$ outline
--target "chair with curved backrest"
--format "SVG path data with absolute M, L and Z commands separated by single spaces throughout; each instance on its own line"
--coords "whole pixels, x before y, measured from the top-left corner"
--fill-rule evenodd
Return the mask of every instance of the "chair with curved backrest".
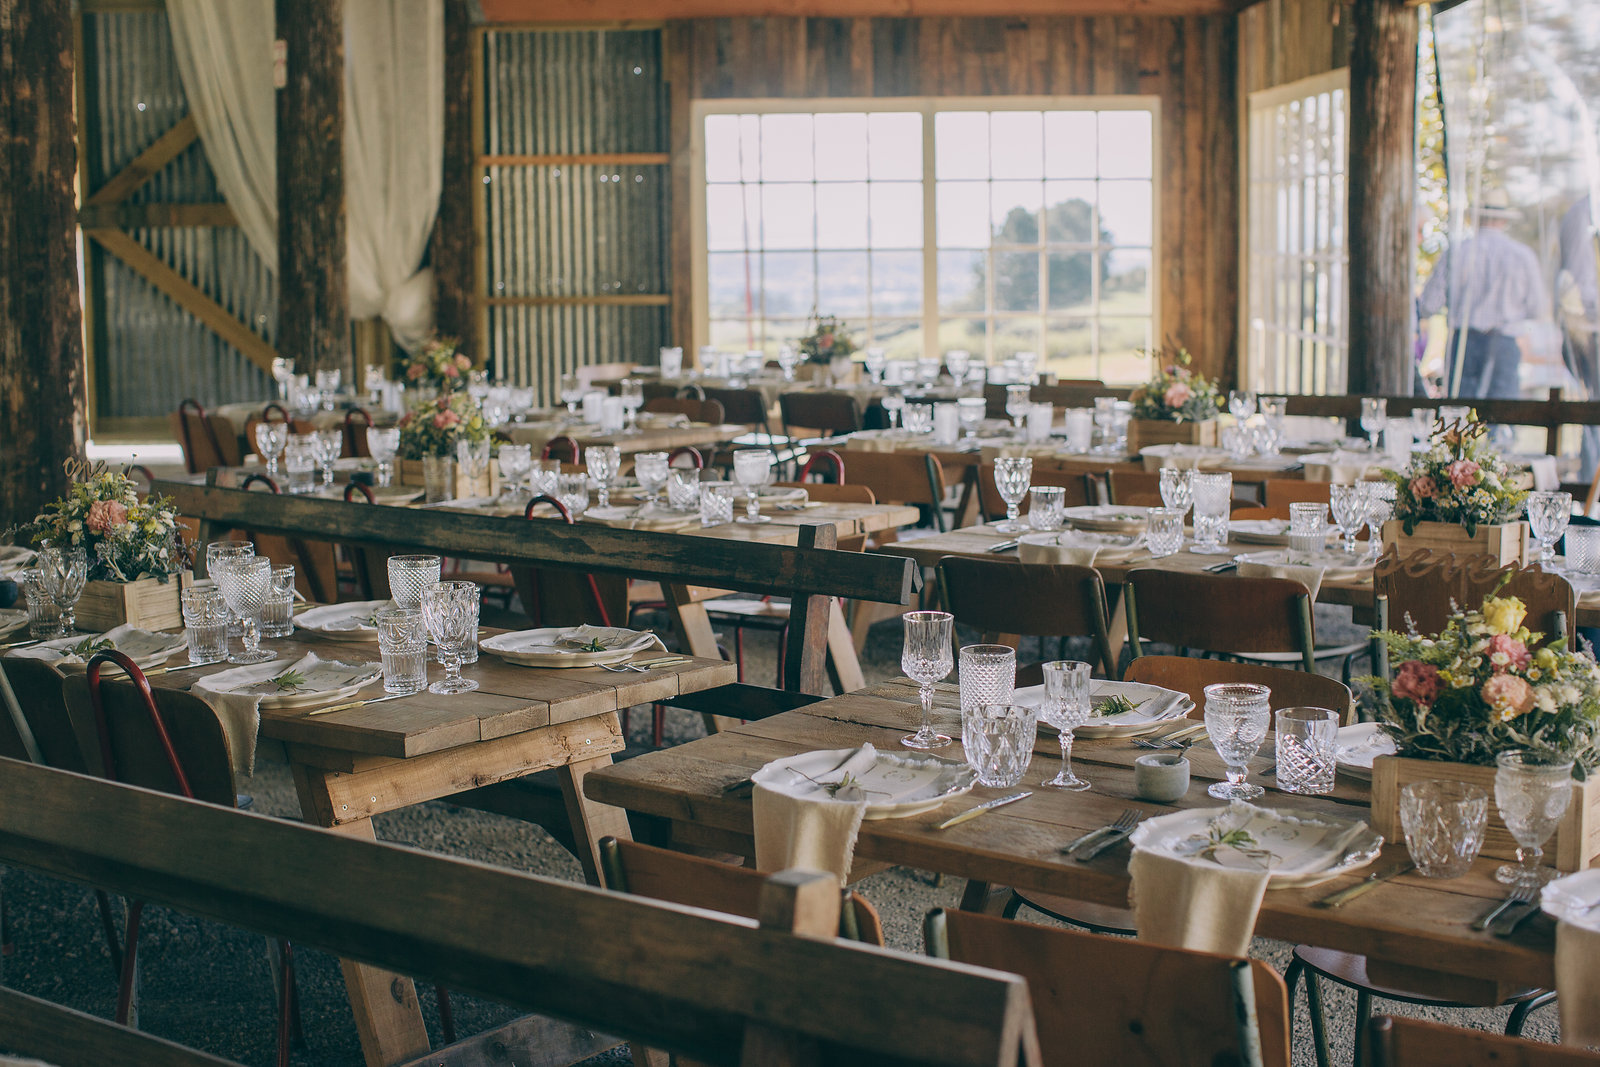
M 1036 459 L 1030 478 L 1030 486 L 1058 486 L 1065 489 L 1064 506 L 1068 508 L 1096 503 L 1092 475 L 1049 466 L 1042 466 Z M 994 476 L 995 464 L 991 461 L 980 465 L 978 469 L 979 510 L 984 522 L 1006 517 L 1007 508 L 999 493 Z M 1031 500 L 1025 498 L 1022 502 L 1021 513 L 1026 513 Z
M 832 469 L 827 473 L 833 484 L 841 485 L 845 483 L 845 465 L 843 457 L 834 449 L 823 449 L 809 454 L 807 460 L 801 467 L 796 478 L 796 482 L 806 483 L 812 474 L 816 473 L 820 479 L 824 477 L 824 473 L 817 470 L 819 465 L 824 465 Z
M 286 408 L 276 402 L 269 402 L 262 408 L 261 420 L 288 423 L 292 421 Z
M 1560 575 L 1542 570 L 1539 566 L 1498 565 L 1491 557 L 1440 554 L 1424 549 L 1401 556 L 1396 545 L 1389 545 L 1374 566 L 1374 599 L 1378 629 L 1405 629 L 1414 625 L 1418 633 L 1431 634 L 1442 630 L 1457 605 L 1462 610 L 1477 610 L 1484 596 L 1499 590 L 1499 595 L 1519 597 L 1527 608 L 1526 627 L 1547 636 L 1566 635 L 1571 643 L 1577 635 L 1571 624 L 1576 611 L 1576 596 L 1572 586 Z
M 390 595 L 387 570 L 387 560 L 393 553 L 386 548 L 348 545 L 343 548 L 351 566 L 360 599 L 371 600 L 389 599 Z M 348 503 L 360 500 L 372 505 L 377 500 L 369 487 L 352 482 L 345 485 L 344 500 Z
M 1327 503 L 1331 500 L 1330 487 L 1331 483 L 1323 482 L 1312 482 L 1295 479 L 1267 479 L 1264 483 L 1264 504 L 1269 507 L 1286 507 L 1291 503 L 1300 502 Z
M 1160 489 L 1160 476 L 1157 472 L 1112 470 L 1105 471 L 1103 477 L 1109 504 L 1133 507 L 1159 507 L 1163 505 Z
M 703 470 L 705 466 L 705 460 L 701 450 L 693 446 L 685 445 L 673 449 L 668 455 L 668 467 L 683 466 L 677 462 L 681 457 L 689 460 L 689 466 L 696 470 Z
M 1108 613 L 1104 583 L 1095 568 L 1063 564 L 1031 564 L 948 555 L 939 561 L 938 574 L 943 603 L 958 623 L 978 629 L 984 641 L 1017 646 L 1020 636 L 1088 638 L 1092 649 L 1091 658 L 1106 677 L 1117 677 L 1108 636 Z M 1018 669 L 1018 684 L 1037 682 L 1028 670 Z
M 1372 1019 L 1368 1032 L 1371 1067 L 1463 1067 L 1467 1065 L 1497 1065 L 1501 1067 L 1600 1067 L 1600 1055 L 1591 1051 L 1498 1035 L 1478 1029 L 1457 1028 L 1415 1018 L 1377 1016 Z
M 849 449 L 847 455 L 851 483 L 868 486 L 880 503 L 917 506 L 930 513 L 939 532 L 946 531 L 946 522 L 942 507 L 946 487 L 943 466 L 932 453 L 898 452 L 876 452 L 858 449 Z M 880 534 L 879 541 L 893 539 Z
M 1220 653 L 1298 653 L 1304 670 L 1315 670 L 1315 629 L 1309 592 L 1300 582 L 1283 578 L 1224 576 L 1145 567 L 1127 573 L 1124 591 L 1130 651 L 1135 660 L 1143 654 L 1142 641 L 1162 642 L 1183 649 L 1205 650 Z
M 370 457 L 370 451 L 367 442 L 366 429 L 374 425 L 372 417 L 367 411 L 361 408 L 353 408 L 346 412 L 343 422 L 343 433 L 344 439 L 342 457 Z
M 1172 1064 L 1259 1064 L 1268 1067 L 1290 1067 L 1289 1001 L 1283 979 L 1266 963 L 1069 930 L 1049 928 L 967 912 L 937 909 L 924 922 L 928 955 L 1019 974 L 1027 979 L 1044 1065 L 1116 1064 L 1120 1067 L 1165 1067 Z
M 306 434 L 315 431 L 315 424 L 307 420 L 271 419 L 253 417 L 245 423 L 243 439 L 246 447 L 250 453 L 259 457 L 260 453 L 256 443 L 255 429 L 258 424 L 265 421 L 279 422 L 287 426 L 291 434 Z
M 795 439 L 803 430 L 805 437 L 824 437 L 860 431 L 864 426 L 860 404 L 852 394 L 839 392 L 796 392 L 781 394 L 778 400 L 784 435 Z
M 563 463 L 578 464 L 582 462 L 582 449 L 577 440 L 569 435 L 564 434 L 552 438 L 543 445 L 539 454 L 540 459 L 556 459 Z
M 181 445 L 188 473 L 200 473 L 217 466 L 239 466 L 241 462 L 237 437 L 232 427 L 225 419 L 212 415 L 196 400 L 187 397 L 168 420 L 175 438 Z
M 713 400 L 709 400 L 670 396 L 659 396 L 646 401 L 640 411 L 646 413 L 671 414 L 681 414 L 689 418 L 691 422 L 697 422 L 715 426 L 725 423 L 725 413 L 720 402 Z
M 336 551 L 332 543 L 289 538 L 276 534 L 258 534 L 252 531 L 249 535 L 258 555 L 271 559 L 275 565 L 295 565 L 296 586 L 302 595 L 315 602 L 332 603 L 338 599 L 338 579 Z M 276 481 L 265 474 L 253 472 L 240 481 L 238 488 L 247 490 L 258 485 L 275 494 L 282 492 Z

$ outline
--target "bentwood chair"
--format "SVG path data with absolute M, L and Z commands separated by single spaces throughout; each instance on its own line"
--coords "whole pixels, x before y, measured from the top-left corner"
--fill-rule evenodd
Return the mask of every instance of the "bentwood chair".
M 236 432 L 226 419 L 211 414 L 196 400 L 188 397 L 168 419 L 174 436 L 181 446 L 187 470 L 193 475 L 217 466 L 239 466 L 242 462 Z
M 1177 647 L 1225 654 L 1298 653 L 1303 670 L 1314 671 L 1315 629 L 1309 592 L 1302 583 L 1285 578 L 1224 576 L 1141 567 L 1126 574 L 1124 593 L 1130 651 L 1134 660 L 1144 654 L 1144 641 L 1160 642 Z
M 1269 1067 L 1288 1067 L 1290 1060 L 1288 1001 L 1284 980 L 1265 963 L 1056 928 L 1045 927 L 956 910 L 935 909 L 923 924 L 928 955 L 1019 974 L 1028 979 L 1043 1065 L 1115 1064 L 1119 1067 L 1167 1067 L 1174 1064 L 1260 1064 Z
M 691 422 L 703 423 L 714 426 L 723 424 L 725 420 L 725 413 L 720 402 L 713 400 L 704 400 L 687 397 L 659 396 L 655 398 L 647 400 L 641 409 L 644 413 L 667 414 L 681 414 L 689 418 Z
M 1463 1067 L 1494 1064 L 1500 1067 L 1600 1067 L 1600 1055 L 1590 1051 L 1497 1035 L 1482 1030 L 1457 1028 L 1418 1019 L 1384 1016 L 1372 1018 L 1367 1034 L 1373 1067 Z
M 1095 568 L 1063 564 L 1030 564 L 947 555 L 938 562 L 938 575 L 943 603 L 958 623 L 978 629 L 983 641 L 1018 646 L 1021 636 L 1088 638 L 1091 650 L 1089 657 L 1107 678 L 1116 676 L 1109 638 L 1107 599 L 1103 582 Z M 1037 667 L 1019 668 L 1018 685 L 1034 684 L 1043 679 Z

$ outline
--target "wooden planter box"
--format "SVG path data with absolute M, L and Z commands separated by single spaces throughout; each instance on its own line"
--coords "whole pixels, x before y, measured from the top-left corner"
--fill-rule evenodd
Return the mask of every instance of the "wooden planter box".
M 1374 761 L 1371 811 L 1373 828 L 1391 842 L 1405 842 L 1398 809 L 1400 789 L 1411 782 L 1433 779 L 1468 783 L 1484 789 L 1489 796 L 1488 819 L 1482 856 L 1516 861 L 1516 844 L 1500 817 L 1495 802 L 1494 784 L 1496 767 L 1383 756 Z M 1587 868 L 1600 853 L 1600 778 L 1592 777 L 1582 783 L 1574 782 L 1569 807 L 1551 840 L 1544 846 L 1546 862 L 1567 873 Z
M 453 499 L 494 496 L 499 493 L 498 459 L 491 457 L 487 473 L 474 484 L 462 475 L 460 465 L 456 465 L 456 486 Z M 398 476 L 400 485 L 421 488 L 425 486 L 423 460 L 398 460 Z
M 1156 445 L 1183 444 L 1215 447 L 1218 443 L 1218 420 L 1214 418 L 1197 421 L 1175 421 L 1163 419 L 1135 419 L 1128 422 L 1128 452 L 1136 455 L 1142 448 Z
M 1383 525 L 1382 536 L 1383 546 L 1396 545 L 1402 555 L 1422 549 L 1429 549 L 1437 553 L 1454 553 L 1459 559 L 1474 556 L 1490 556 L 1498 566 L 1513 563 L 1525 565 L 1529 562 L 1529 531 L 1526 523 L 1518 522 L 1478 527 L 1470 538 L 1462 525 L 1434 522 L 1417 523 L 1413 534 L 1407 535 L 1401 520 L 1390 520 Z
M 149 630 L 182 628 L 183 622 L 180 601 L 180 590 L 192 582 L 192 574 L 186 570 L 180 575 L 171 577 L 164 583 L 152 577 L 129 583 L 94 581 L 87 582 L 75 609 L 76 623 L 80 629 L 104 631 L 125 623 Z

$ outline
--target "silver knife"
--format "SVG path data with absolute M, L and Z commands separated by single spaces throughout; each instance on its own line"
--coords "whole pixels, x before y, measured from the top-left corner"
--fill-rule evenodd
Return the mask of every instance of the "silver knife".
M 934 825 L 933 830 L 943 830 L 973 819 L 987 811 L 1001 807 L 1026 798 L 1032 795 L 1032 791 L 1024 791 L 988 801 L 960 813 L 940 823 Z
M 1010 551 L 1019 547 L 1020 541 L 1013 539 L 997 543 L 989 547 L 986 551 L 994 554 L 998 554 Z
M 1112 826 L 1108 824 L 1089 831 L 1081 835 L 1059 850 L 1061 854 L 1068 855 L 1078 848 L 1103 835 L 1112 831 Z

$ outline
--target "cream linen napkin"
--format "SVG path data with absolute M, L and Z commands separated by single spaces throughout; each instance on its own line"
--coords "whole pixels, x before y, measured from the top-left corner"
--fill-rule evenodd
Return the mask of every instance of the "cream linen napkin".
M 100 635 L 98 640 L 110 641 L 113 647 L 121 650 L 138 660 L 161 650 L 160 638 L 172 637 L 171 641 L 167 643 L 169 656 L 184 648 L 187 643 L 182 635 L 153 634 L 128 624 L 122 624 Z M 70 653 L 63 655 L 62 646 L 46 645 L 14 649 L 8 655 L 44 660 L 60 674 L 65 666 L 83 668 L 86 664 L 86 657 Z M 86 639 L 85 635 L 78 638 L 79 641 Z
M 247 687 L 278 676 L 291 669 L 306 675 L 322 661 L 313 652 L 292 664 L 277 660 L 242 667 L 201 678 L 191 686 L 190 692 L 203 700 L 216 712 L 228 741 L 235 763 L 235 772 L 252 777 L 260 719 L 259 705 L 263 695 L 230 691 Z
M 1066 531 L 1059 535 L 1053 543 L 1038 544 L 1025 541 L 1018 546 L 1018 558 L 1022 563 L 1043 564 L 1068 564 L 1092 566 L 1099 560 L 1108 563 L 1123 562 L 1135 555 L 1142 547 L 1142 541 L 1137 540 L 1132 544 L 1124 546 L 1106 544 L 1093 534 L 1082 534 Z
M 780 791 L 758 784 L 752 796 L 757 869 L 770 872 L 792 868 L 832 872 L 843 886 L 851 867 L 855 845 L 866 808 L 866 801 L 833 800 L 824 789 L 802 780 L 792 791 Z M 835 772 L 827 776 L 830 781 L 844 773 L 870 766 L 877 760 L 876 750 L 870 744 L 864 745 Z
M 558 641 L 564 644 L 585 645 L 598 641 L 606 651 L 619 650 L 642 651 L 652 646 L 664 652 L 666 647 L 659 637 L 648 631 L 639 631 L 621 627 L 605 627 L 583 624 L 558 634 Z
M 1600 933 L 1563 921 L 1557 923 L 1555 966 L 1562 1043 L 1569 1046 L 1584 1047 L 1600 1046 Z
M 896 439 L 885 432 L 871 431 L 862 431 L 849 436 L 846 450 L 857 450 L 879 452 L 896 452 Z
M 1139 938 L 1156 944 L 1233 956 L 1247 956 L 1256 919 L 1271 872 L 1231 868 L 1215 864 L 1199 864 L 1147 850 L 1135 850 L 1129 863 L 1132 878 L 1131 899 Z
M 1305 585 L 1313 602 L 1315 602 L 1327 569 L 1316 565 L 1291 563 L 1286 560 L 1270 562 L 1255 560 L 1248 560 L 1238 563 L 1237 574 L 1242 577 L 1269 577 L 1286 578 L 1298 581 Z

